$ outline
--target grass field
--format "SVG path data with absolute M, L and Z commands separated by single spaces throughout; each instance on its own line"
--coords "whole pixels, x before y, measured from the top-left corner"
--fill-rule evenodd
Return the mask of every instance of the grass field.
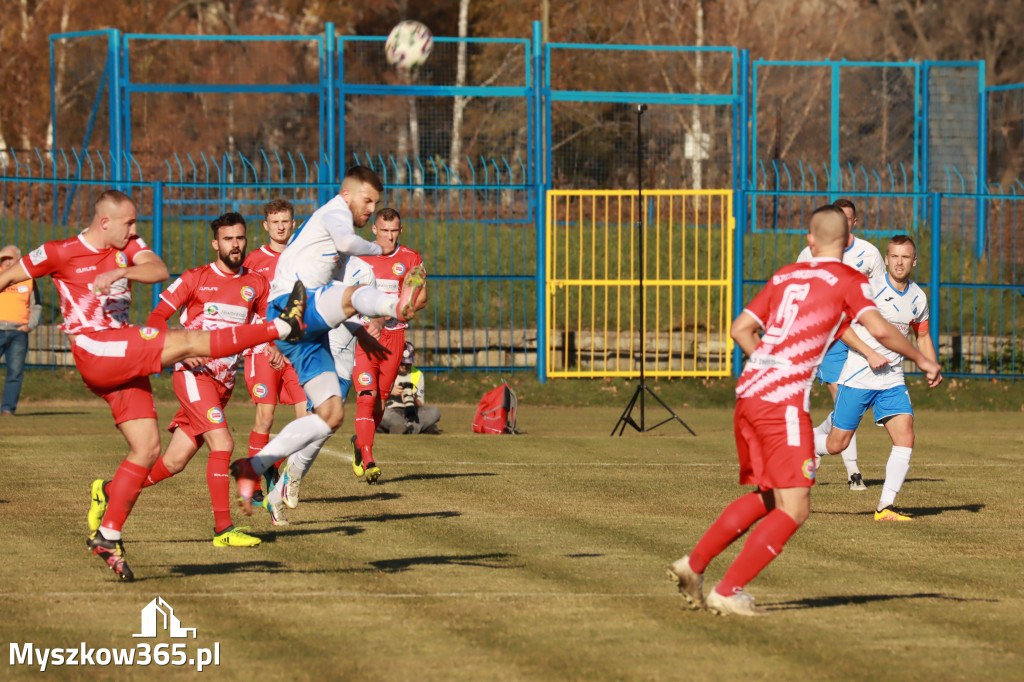
M 1021 679 L 1024 675 L 1024 599 L 1019 470 L 1024 449 L 1024 414 L 922 412 L 911 474 L 897 503 L 917 516 L 913 524 L 876 524 L 870 516 L 880 488 L 888 445 L 882 429 L 862 427 L 859 452 L 869 491 L 848 492 L 841 461 L 826 459 L 812 495 L 812 516 L 779 558 L 748 587 L 772 617 L 750 621 L 688 611 L 664 574 L 666 564 L 687 551 L 720 509 L 738 493 L 729 409 L 681 409 L 697 438 L 671 423 L 649 434 L 607 437 L 622 408 L 523 408 L 520 437 L 488 437 L 469 434 L 472 407 L 445 407 L 442 436 L 379 437 L 382 484 L 372 488 L 353 476 L 346 454 L 351 415 L 304 482 L 302 504 L 288 515 L 293 525 L 274 530 L 262 510 L 245 520 L 265 542 L 253 549 L 214 549 L 203 451 L 184 473 L 144 492 L 125 530 L 129 558 L 139 580 L 123 585 L 84 546 L 89 481 L 112 473 L 124 449 L 105 408 L 93 402 L 25 403 L 16 419 L 0 421 L 0 505 L 5 558 L 0 567 L 0 630 L 4 641 L 47 647 L 134 647 L 141 642 L 186 642 L 188 652 L 219 643 L 221 665 L 204 671 L 218 679 L 474 680 L 793 679 Z M 140 611 L 157 595 L 168 601 L 183 626 L 197 628 L 196 640 L 140 640 Z M 55 679 L 129 679 L 183 676 L 190 668 L 49 667 L 46 674 Z M 241 448 L 252 417 L 251 407 L 240 403 L 227 410 Z M 737 543 L 708 568 L 708 589 L 740 548 Z M 4 662 L 4 678 L 36 678 L 36 669 Z M 161 420 L 170 417 L 174 405 L 161 404 Z

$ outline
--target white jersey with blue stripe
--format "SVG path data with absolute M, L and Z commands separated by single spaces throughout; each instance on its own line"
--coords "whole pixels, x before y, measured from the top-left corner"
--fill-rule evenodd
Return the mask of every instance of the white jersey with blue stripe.
M 883 346 L 860 324 L 854 323 L 850 326 L 868 346 L 889 360 L 889 364 L 879 370 L 871 370 L 865 356 L 851 349 L 839 379 L 838 383 L 845 386 L 875 390 L 883 390 L 904 384 L 903 356 Z M 927 298 L 922 289 L 913 281 L 909 282 L 906 291 L 901 292 L 893 286 L 887 273 L 871 282 L 875 302 L 883 317 L 907 337 L 911 328 L 927 321 L 929 317 Z
M 352 333 L 347 326 L 353 318 L 329 332 L 329 340 L 331 353 L 335 360 L 335 368 L 340 378 L 350 380 L 354 364 L 354 356 L 356 340 Z M 349 287 L 359 284 L 376 287 L 376 278 L 370 265 L 358 257 L 350 257 L 346 265 L 342 282 Z
M 854 237 L 853 244 L 844 251 L 842 258 L 842 263 L 851 267 L 866 275 L 872 281 L 883 276 L 886 272 L 884 261 L 877 247 L 865 240 Z M 809 245 L 803 249 L 798 257 L 797 262 L 810 262 L 812 257 Z
M 352 213 L 346 202 L 339 194 L 315 211 L 293 235 L 278 261 L 271 287 L 269 301 L 291 292 L 296 280 L 301 280 L 307 289 L 314 289 L 328 284 L 335 279 L 340 279 L 348 256 L 381 255 L 381 247 L 358 236 L 355 232 Z

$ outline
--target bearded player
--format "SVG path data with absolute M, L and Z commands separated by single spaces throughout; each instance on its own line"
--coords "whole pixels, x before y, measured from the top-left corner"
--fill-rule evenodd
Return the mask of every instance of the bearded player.
M 224 410 L 234 388 L 238 355 L 222 358 L 188 358 L 174 366 L 173 386 L 181 407 L 168 427 L 172 437 L 166 451 L 149 472 L 144 487 L 153 485 L 182 471 L 203 444 L 209 448 L 206 477 L 215 522 L 213 544 L 217 547 L 248 547 L 260 544 L 260 540 L 234 527 L 230 512 L 230 484 L 229 469 L 234 442 L 228 427 Z M 258 311 L 265 307 L 270 285 L 265 278 L 243 267 L 247 242 L 245 220 L 239 213 L 229 212 L 211 222 L 212 246 L 219 256 L 215 262 L 187 271 L 162 293 L 160 301 L 147 320 L 147 325 L 167 329 L 167 319 L 181 309 L 180 322 L 185 329 L 200 330 L 224 329 L 262 318 Z

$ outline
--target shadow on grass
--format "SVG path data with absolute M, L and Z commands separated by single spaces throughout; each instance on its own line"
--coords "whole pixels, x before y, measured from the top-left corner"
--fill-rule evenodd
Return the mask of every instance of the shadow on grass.
M 899 507 L 899 510 L 908 514 L 913 517 L 919 517 L 934 516 L 949 512 L 963 511 L 973 513 L 979 513 L 985 508 L 984 504 L 973 503 L 953 506 L 925 507 Z M 862 511 L 824 511 L 812 510 L 814 514 L 833 515 L 873 516 L 874 510 Z
M 17 418 L 38 417 L 64 416 L 77 415 L 85 415 L 90 413 L 82 411 L 44 411 L 42 412 L 24 412 L 26 413 L 19 412 Z
M 408 513 L 404 514 L 387 514 L 347 517 L 344 520 L 355 522 L 382 522 L 408 520 L 422 518 L 438 518 L 440 519 L 460 517 L 463 513 L 454 511 L 440 511 L 438 512 Z
M 296 573 L 303 572 L 285 563 L 277 561 L 247 561 L 207 564 L 182 564 L 157 566 L 168 568 L 172 577 L 181 577 L 251 573 Z
M 430 480 L 447 479 L 466 477 L 472 477 L 497 476 L 497 474 L 492 472 L 472 472 L 468 473 L 434 473 L 410 474 L 392 478 L 380 479 L 377 484 L 388 483 L 393 483 L 403 481 Z
M 507 553 L 494 553 L 490 554 L 466 555 L 440 555 L 402 558 L 370 562 L 376 569 L 385 572 L 402 572 L 416 566 L 430 565 L 439 566 L 444 565 L 481 567 L 488 568 L 514 568 L 509 562 L 514 555 Z
M 347 525 L 333 525 L 328 527 L 310 528 L 296 528 L 296 526 L 318 524 L 323 522 L 307 521 L 298 521 L 282 527 L 257 531 L 250 528 L 238 527 L 248 534 L 260 538 L 263 543 L 272 543 L 276 541 L 278 535 L 292 537 L 341 533 L 348 536 L 353 536 L 366 532 L 363 528 Z M 130 545 L 141 544 L 210 544 L 213 538 L 205 538 L 132 540 Z
M 596 553 L 578 553 L 574 554 L 570 554 L 564 555 L 568 558 L 593 558 L 605 556 L 604 554 Z
M 765 602 L 764 607 L 771 611 L 777 611 L 822 608 L 851 605 L 859 605 L 877 602 L 916 599 L 934 599 L 961 603 L 976 602 L 997 603 L 997 599 L 964 598 L 938 593 L 916 593 L 912 594 L 885 594 L 863 595 L 839 595 L 809 598 L 769 604 Z
M 338 503 L 359 502 L 375 500 L 380 501 L 388 501 L 401 498 L 403 495 L 399 493 L 391 493 L 379 492 L 371 495 L 361 496 L 329 497 L 320 497 L 302 498 L 302 501 L 306 503 L 320 502 L 329 503 Z

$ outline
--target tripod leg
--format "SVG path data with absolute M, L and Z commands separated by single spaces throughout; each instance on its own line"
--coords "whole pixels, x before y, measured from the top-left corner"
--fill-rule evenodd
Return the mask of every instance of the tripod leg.
M 631 426 L 638 431 L 642 431 L 638 424 L 632 419 L 631 414 L 637 400 L 640 396 L 642 391 L 642 387 L 638 386 L 612 431 L 610 435 L 614 437 L 617 428 L 619 431 L 618 435 L 621 436 L 627 424 Z
M 691 435 L 697 435 L 688 424 L 681 419 L 663 400 L 648 387 L 645 385 L 644 387 L 650 395 L 654 397 L 671 416 L 670 418 L 651 428 L 651 431 L 658 426 L 674 419 L 684 426 L 689 431 Z

